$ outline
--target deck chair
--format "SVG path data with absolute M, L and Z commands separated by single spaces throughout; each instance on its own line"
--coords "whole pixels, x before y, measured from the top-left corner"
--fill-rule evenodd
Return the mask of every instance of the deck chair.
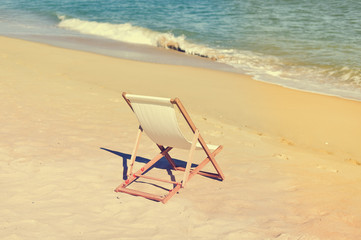
M 123 97 L 135 114 L 138 119 L 140 125 L 137 135 L 135 144 L 132 152 L 126 180 L 115 189 L 116 192 L 121 192 L 143 197 L 160 202 L 165 203 L 182 188 L 184 188 L 186 184 L 194 175 L 198 174 L 220 180 L 224 180 L 224 175 L 214 157 L 222 150 L 223 146 L 218 146 L 206 144 L 181 102 L 178 98 L 173 99 L 165 98 L 153 97 L 128 94 L 124 92 Z M 133 173 L 133 166 L 136 158 L 136 154 L 143 131 L 147 134 L 150 139 L 157 145 L 161 152 L 148 162 L 140 169 Z M 156 178 L 145 174 L 151 167 L 163 157 L 168 161 L 173 170 L 184 171 L 183 179 L 179 182 Z M 162 196 L 127 188 L 130 184 L 140 178 L 149 179 L 172 184 L 173 186 L 166 195 Z M 188 149 L 189 151 L 188 159 L 185 167 L 176 166 L 175 162 L 171 157 L 169 153 L 173 148 Z M 193 133 L 193 139 L 189 142 L 183 135 L 179 127 L 174 106 L 176 105 L 185 119 Z M 192 170 L 193 154 L 196 149 L 204 150 L 206 158 Z M 202 168 L 211 161 L 217 173 L 201 171 Z

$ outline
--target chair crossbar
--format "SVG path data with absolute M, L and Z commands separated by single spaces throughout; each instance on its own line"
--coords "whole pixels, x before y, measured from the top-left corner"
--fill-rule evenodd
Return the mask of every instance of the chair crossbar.
M 130 194 L 135 196 L 139 196 L 156 201 L 162 202 L 164 199 L 164 197 L 160 196 L 145 192 L 137 190 L 126 188 L 120 188 L 118 192 L 121 192 Z
M 148 179 L 162 182 L 169 183 L 177 185 L 177 184 L 181 184 L 182 183 L 174 181 L 158 178 L 157 178 L 145 175 L 135 174 L 134 174 L 136 177 Z

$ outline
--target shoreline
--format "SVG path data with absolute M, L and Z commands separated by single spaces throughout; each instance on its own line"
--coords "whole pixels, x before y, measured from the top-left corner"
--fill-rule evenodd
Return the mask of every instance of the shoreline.
M 0 135 L 0 185 L 2 189 L 0 193 L 0 237 L 6 239 L 123 239 L 168 239 L 196 239 L 202 237 L 209 239 L 319 239 L 323 240 L 356 239 L 361 235 L 361 152 L 359 148 L 361 113 L 361 102 L 294 90 L 254 80 L 250 76 L 195 67 L 149 63 L 127 60 L 0 36 L 0 108 L 2 113 Z M 113 191 L 123 180 L 124 170 L 129 161 L 138 127 L 136 118 L 120 95 L 124 91 L 129 93 L 168 97 L 179 97 L 207 142 L 211 144 L 221 144 L 225 147 L 216 158 L 227 179 L 223 182 L 196 176 L 165 205 L 144 199 Z M 136 168 L 160 152 L 145 136 L 141 142 Z M 172 157 L 184 162 L 188 152 L 172 152 Z M 156 167 L 151 172 L 170 178 L 168 170 Z M 195 159 L 205 159 L 201 153 L 195 153 Z
M 32 35 L 28 34 L 16 35 L 2 35 L 5 37 L 40 43 L 52 46 L 79 51 L 83 51 L 121 59 L 160 64 L 186 66 L 210 69 L 210 70 L 221 71 L 251 76 L 255 80 L 269 84 L 276 85 L 293 90 L 323 95 L 349 100 L 361 102 L 361 96 L 356 92 L 352 92 L 346 89 L 329 89 L 325 91 L 325 86 L 312 84 L 312 89 L 308 86 L 309 82 L 303 83 L 298 81 L 294 82 L 290 82 L 286 80 L 264 74 L 258 74 L 255 76 L 228 64 L 216 61 L 214 59 L 200 55 L 191 55 L 179 50 L 175 48 L 166 48 L 150 46 L 146 45 L 121 42 L 115 40 L 104 38 L 100 36 L 89 35 L 77 33 L 73 35 Z M 332 85 L 327 85 L 328 89 Z
M 5 37 L 23 40 L 71 50 L 88 52 L 105 56 L 141 62 L 170 65 L 177 65 L 204 68 L 221 71 L 238 73 L 242 74 L 233 67 L 224 63 L 218 62 L 210 58 L 196 55 L 191 55 L 175 49 L 170 49 L 139 44 L 127 43 L 105 38 L 99 36 L 87 35 L 60 36 L 58 35 L 30 35 L 2 35 Z

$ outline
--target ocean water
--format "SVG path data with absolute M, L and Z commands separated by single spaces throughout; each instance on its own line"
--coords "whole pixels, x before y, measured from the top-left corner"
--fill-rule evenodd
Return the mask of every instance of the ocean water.
M 361 100 L 361 2 L 357 0 L 202 0 L 180 0 L 176 1 L 162 0 L 137 0 L 131 1 L 117 0 L 0 0 L 0 34 L 19 37 L 36 36 L 40 38 L 67 41 L 70 36 L 92 40 L 108 39 L 113 42 L 124 43 L 123 47 L 128 49 L 140 47 L 159 49 L 171 49 L 201 58 L 208 58 L 228 66 L 232 71 L 250 74 L 259 80 L 276 83 L 288 87 Z M 140 60 L 145 60 L 141 52 L 136 54 Z

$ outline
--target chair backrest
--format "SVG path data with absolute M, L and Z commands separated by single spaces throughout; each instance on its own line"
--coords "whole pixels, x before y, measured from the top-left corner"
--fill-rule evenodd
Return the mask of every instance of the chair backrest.
M 140 125 L 144 131 L 149 137 L 151 140 L 160 145 L 173 147 L 178 148 L 188 149 L 191 147 L 191 143 L 184 136 L 181 131 L 179 127 L 174 108 L 174 104 L 172 104 L 170 98 L 165 98 L 153 97 L 129 94 L 126 94 L 126 98 L 130 101 L 134 112 L 138 119 Z

